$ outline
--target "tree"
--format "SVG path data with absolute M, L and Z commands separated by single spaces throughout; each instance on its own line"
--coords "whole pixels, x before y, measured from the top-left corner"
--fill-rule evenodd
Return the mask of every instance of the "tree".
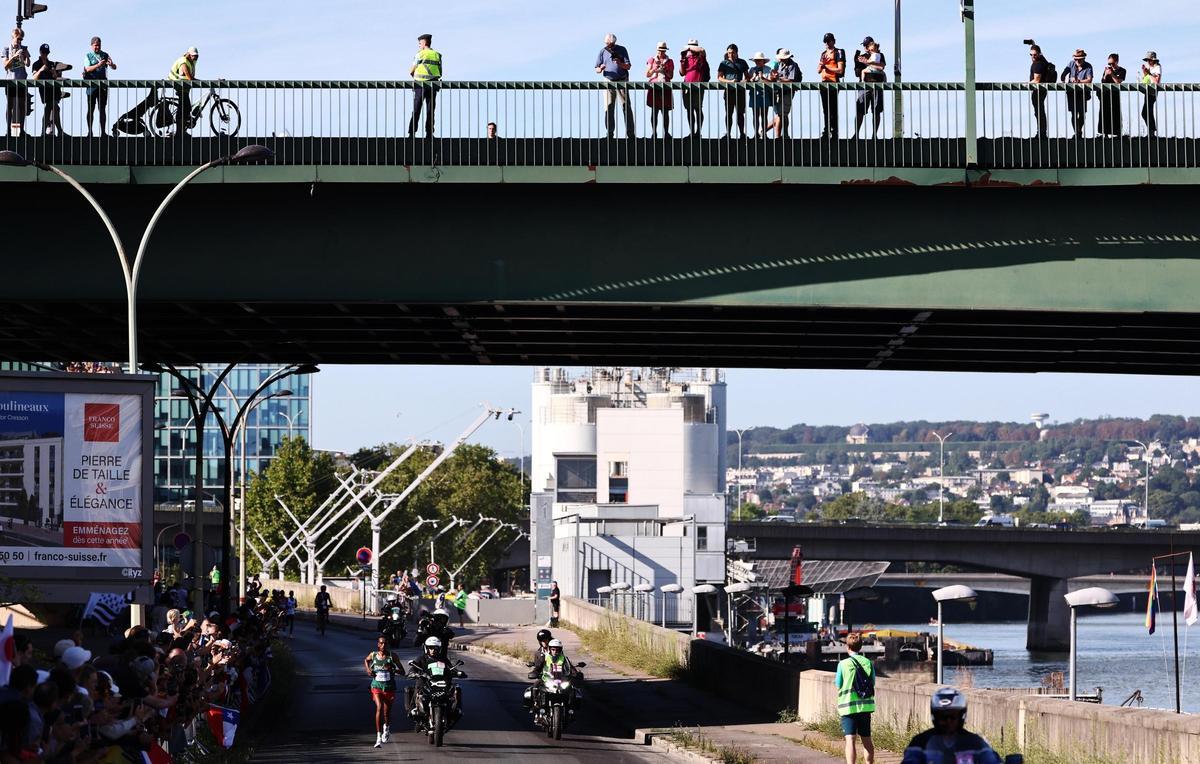
M 249 552 L 249 546 L 260 547 L 258 533 L 271 544 L 271 549 L 258 549 L 267 558 L 298 528 L 278 504 L 275 497 L 279 496 L 293 514 L 302 521 L 306 520 L 336 487 L 332 458 L 326 452 L 314 452 L 303 438 L 285 438 L 265 471 L 260 475 L 254 475 L 247 492 L 246 506 L 248 551 L 247 556 L 247 570 L 253 573 L 260 572 L 261 564 L 257 556 Z M 298 570 L 293 561 L 293 569 Z
M 765 515 L 765 511 L 760 507 L 750 502 L 743 502 L 742 505 L 736 508 L 731 515 L 731 519 L 735 521 L 753 521 L 759 519 Z

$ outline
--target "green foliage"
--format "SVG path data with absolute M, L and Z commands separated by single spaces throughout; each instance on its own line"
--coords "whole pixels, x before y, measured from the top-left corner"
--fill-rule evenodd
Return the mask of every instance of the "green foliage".
M 672 679 L 685 679 L 687 670 L 674 650 L 659 649 L 639 638 L 636 629 L 623 628 L 614 622 L 597 629 L 585 629 L 560 620 L 560 625 L 573 631 L 579 636 L 584 647 L 594 655 L 637 670 L 656 677 Z
M 293 514 L 302 521 L 308 518 L 333 490 L 336 486 L 333 462 L 327 453 L 314 451 L 302 437 L 284 439 L 274 458 L 261 475 L 254 475 L 247 492 L 246 508 L 247 522 L 247 540 L 255 547 L 262 547 L 255 530 L 276 548 L 298 528 L 274 498 L 278 495 Z M 254 574 L 262 568 L 257 555 L 247 553 L 247 567 Z M 269 550 L 258 548 L 263 557 L 270 557 Z M 299 572 L 293 559 L 291 564 L 295 574 Z
M 763 517 L 766 513 L 761 507 L 750 502 L 744 502 L 741 506 L 735 509 L 730 518 L 735 521 L 751 521 Z
M 669 737 L 674 744 L 682 748 L 700 753 L 706 757 L 727 764 L 753 764 L 759 760 L 746 750 L 736 746 L 727 746 L 716 743 L 701 732 L 698 727 L 695 731 L 685 728 L 679 727 L 672 731 Z
M 931 523 L 938 521 L 939 509 L 937 501 L 909 506 L 886 503 L 878 499 L 872 499 L 862 492 L 843 495 L 818 507 L 819 518 L 824 521 L 837 521 L 855 518 L 874 522 L 909 523 Z M 975 524 L 984 514 L 972 500 L 960 499 L 945 502 L 943 517 L 948 522 Z

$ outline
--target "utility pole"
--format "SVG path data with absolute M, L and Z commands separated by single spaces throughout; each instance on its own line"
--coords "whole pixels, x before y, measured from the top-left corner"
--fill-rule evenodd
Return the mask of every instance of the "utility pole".
M 734 430 L 738 437 L 738 463 L 737 490 L 736 494 L 737 498 L 737 505 L 734 510 L 739 511 L 742 504 L 741 497 L 741 481 L 742 459 L 742 444 L 743 434 L 757 428 L 755 425 L 747 428 Z
M 939 468 L 939 513 L 938 520 L 939 524 L 944 522 L 944 494 L 945 490 L 944 483 L 944 442 L 953 436 L 953 433 L 947 433 L 944 437 L 935 431 L 930 433 L 939 440 L 940 465 Z
M 901 0 L 895 0 L 894 23 L 894 81 L 896 88 L 894 92 L 894 117 L 893 138 L 903 138 L 904 130 L 904 114 L 903 95 L 899 85 L 902 81 L 901 60 Z
M 975 50 L 975 19 L 974 0 L 960 0 L 960 12 L 964 28 L 965 66 L 965 78 L 964 76 L 966 164 L 969 169 L 978 166 L 977 127 L 976 118 L 976 73 Z
M 1150 473 L 1150 450 L 1148 445 L 1139 440 L 1133 439 L 1128 442 L 1136 443 L 1143 448 L 1143 459 L 1145 463 L 1145 486 L 1143 514 L 1143 519 L 1149 520 L 1149 501 Z

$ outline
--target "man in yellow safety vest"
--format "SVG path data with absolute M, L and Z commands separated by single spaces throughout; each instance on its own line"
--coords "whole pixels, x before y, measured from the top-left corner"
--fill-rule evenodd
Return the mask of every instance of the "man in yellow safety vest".
M 432 137 L 434 130 L 434 114 L 437 89 L 431 84 L 442 79 L 442 55 L 431 47 L 432 41 L 432 34 L 423 34 L 418 37 L 418 50 L 409 74 L 416 82 L 414 89 L 413 110 L 408 133 L 410 137 L 415 134 L 423 105 L 426 113 L 425 132 L 426 137 Z
M 862 645 L 862 634 L 851 632 L 846 639 L 849 656 L 839 662 L 835 678 L 835 686 L 837 690 L 838 711 L 845 740 L 845 760 L 847 764 L 856 764 L 855 736 L 861 740 L 868 764 L 874 764 L 874 749 L 871 734 L 871 716 L 876 707 L 874 692 L 875 669 L 870 659 L 861 655 Z
M 185 54 L 176 60 L 172 66 L 167 78 L 174 83 L 189 81 L 196 80 L 196 63 L 198 59 L 198 51 L 196 47 L 191 47 Z M 177 116 L 177 128 L 176 137 L 182 137 L 190 127 L 190 116 L 191 110 L 190 89 L 180 84 L 174 85 L 179 101 L 179 106 Z

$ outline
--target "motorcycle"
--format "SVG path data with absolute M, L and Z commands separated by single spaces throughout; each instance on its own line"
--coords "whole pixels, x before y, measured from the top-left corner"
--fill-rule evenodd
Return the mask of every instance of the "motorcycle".
M 400 647 L 402 641 L 406 636 L 406 626 L 407 614 L 404 608 L 398 600 L 392 599 L 387 601 L 378 624 L 378 632 L 387 638 L 389 646 L 394 649 Z
M 564 729 L 574 717 L 582 699 L 582 693 L 579 686 L 583 680 L 583 674 L 577 671 L 573 676 L 567 676 L 561 673 L 561 667 L 555 667 L 555 673 L 541 678 L 536 689 L 532 688 L 527 692 L 536 695 L 533 701 L 534 722 L 545 730 L 548 738 L 560 741 Z M 578 669 L 585 668 L 587 663 L 581 662 L 573 665 Z
M 428 735 L 428 742 L 436 747 L 442 747 L 445 732 L 456 722 L 460 714 L 459 690 L 454 685 L 452 679 L 467 679 L 467 674 L 457 669 L 464 663 L 460 660 L 451 665 L 441 661 L 432 663 L 424 670 L 417 666 L 414 661 L 409 661 L 408 678 L 416 680 L 416 687 L 414 691 L 416 706 L 420 714 L 415 720 L 415 730 Z

